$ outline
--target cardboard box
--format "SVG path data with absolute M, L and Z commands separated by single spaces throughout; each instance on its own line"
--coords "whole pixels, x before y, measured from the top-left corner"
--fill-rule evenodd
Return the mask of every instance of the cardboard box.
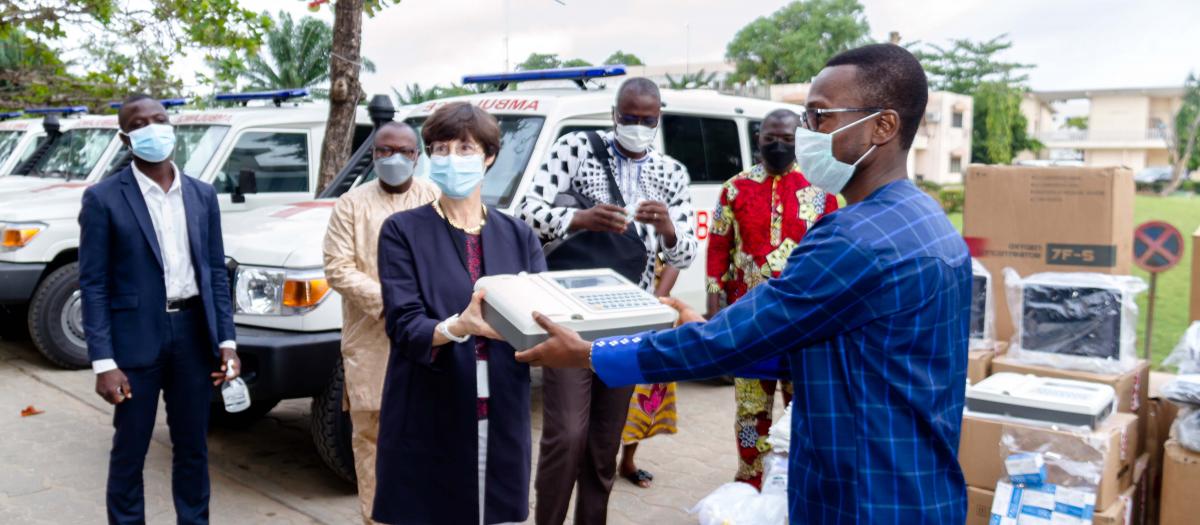
M 990 515 L 991 508 L 994 496 L 994 491 L 975 487 L 968 486 L 967 490 L 968 510 L 966 525 L 989 525 Z
M 991 273 L 996 291 L 995 326 L 998 340 L 1011 340 L 1014 326 L 1005 299 L 1003 269 L 1010 266 L 1023 276 L 1046 271 L 1071 272 L 1093 272 L 1124 275 L 1131 273 L 1135 188 L 1132 172 L 1127 168 L 1035 167 L 970 165 L 964 178 L 965 190 L 963 234 L 973 254 Z
M 1007 428 L 1013 428 L 1034 435 L 1056 445 L 1051 450 L 1077 446 L 1097 448 L 1098 443 L 1102 449 L 1102 480 L 1098 489 L 1096 508 L 1107 508 L 1132 481 L 1134 468 L 1137 458 L 1130 445 L 1136 442 L 1137 416 L 1118 412 L 1110 417 L 1091 435 L 1080 435 L 1067 430 L 1059 430 L 1010 422 L 972 415 L 964 415 L 959 450 L 959 460 L 967 485 L 975 487 L 993 487 L 1002 479 L 1007 479 L 1001 449 L 1001 438 Z
M 1169 438 L 1170 430 L 1178 412 L 1178 406 L 1159 395 L 1160 387 L 1173 379 L 1176 375 L 1160 372 L 1150 372 L 1150 395 L 1146 437 L 1142 440 L 1149 456 L 1149 466 L 1146 510 L 1148 514 L 1148 523 L 1157 523 L 1162 489 L 1162 478 L 1164 454 L 1164 447 Z
M 1145 451 L 1143 442 L 1148 434 L 1149 410 L 1149 362 L 1142 360 L 1134 370 L 1118 375 L 1100 374 L 1080 371 L 1066 370 L 1027 364 L 1008 357 L 996 357 L 991 364 L 991 373 L 1007 372 L 1102 383 L 1114 387 L 1119 412 L 1131 413 L 1138 416 L 1138 435 L 1142 441 L 1134 443 L 1134 451 L 1138 454 Z
M 995 350 L 987 349 L 989 350 L 970 350 L 968 356 L 967 376 L 969 384 L 973 385 L 984 379 L 990 375 L 990 366 L 995 356 Z
M 1192 255 L 1192 268 L 1190 290 L 1190 319 L 1193 321 L 1200 320 L 1200 252 L 1193 248 Z M 1193 247 L 1200 246 L 1197 242 L 1200 241 L 1200 228 L 1193 233 Z
M 1169 440 L 1165 446 L 1162 485 L 1162 495 L 1159 512 L 1159 524 L 1164 525 L 1176 525 L 1193 524 L 1200 520 L 1200 455 L 1184 448 L 1176 440 Z

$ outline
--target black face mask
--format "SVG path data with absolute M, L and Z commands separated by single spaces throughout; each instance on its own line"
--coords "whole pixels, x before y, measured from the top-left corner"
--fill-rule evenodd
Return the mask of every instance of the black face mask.
M 790 168 L 795 160 L 795 145 L 777 141 L 760 148 L 760 152 L 764 163 L 769 170 L 776 173 L 782 172 Z

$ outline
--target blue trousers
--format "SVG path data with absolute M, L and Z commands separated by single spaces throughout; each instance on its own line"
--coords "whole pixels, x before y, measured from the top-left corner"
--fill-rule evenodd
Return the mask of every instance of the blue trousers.
M 113 424 L 115 429 L 108 473 L 106 502 L 109 524 L 145 524 L 143 471 L 145 459 L 154 429 L 160 391 L 166 404 L 167 421 L 173 447 L 172 490 L 178 524 L 208 524 L 210 491 L 206 443 L 212 387 L 209 376 L 217 367 L 213 347 L 207 332 L 203 311 L 199 307 L 168 314 L 171 332 L 170 342 L 160 350 L 159 358 L 151 366 L 121 370 L 127 375 L 133 396 L 116 406 Z

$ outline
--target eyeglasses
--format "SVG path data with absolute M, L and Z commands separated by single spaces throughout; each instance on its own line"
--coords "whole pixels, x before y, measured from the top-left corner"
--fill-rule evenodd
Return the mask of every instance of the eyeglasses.
M 417 150 L 413 148 L 394 148 L 386 146 L 376 146 L 373 148 L 374 156 L 378 158 L 383 158 L 390 157 L 396 154 L 400 154 L 410 158 L 417 156 Z
M 654 128 L 658 126 L 660 119 L 659 117 L 641 117 L 634 115 L 629 115 L 623 114 L 614 109 L 614 116 L 617 123 L 623 125 L 641 125 L 647 127 Z
M 850 113 L 873 112 L 883 111 L 884 108 L 872 107 L 866 108 L 807 108 L 801 115 L 801 122 L 802 126 L 809 130 L 815 131 L 819 129 L 821 116 L 834 113 Z
M 482 147 L 473 142 L 461 141 L 452 141 L 448 142 L 436 142 L 429 146 L 427 151 L 430 155 L 441 156 L 447 156 L 453 154 L 461 156 L 472 156 L 482 154 Z

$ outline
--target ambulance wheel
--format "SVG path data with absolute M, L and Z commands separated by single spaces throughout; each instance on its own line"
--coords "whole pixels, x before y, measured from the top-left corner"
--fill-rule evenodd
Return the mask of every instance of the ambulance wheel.
M 213 401 L 210 406 L 210 428 L 218 428 L 234 430 L 245 430 L 264 417 L 280 403 L 280 399 L 259 399 L 255 398 L 251 400 L 251 406 L 242 412 L 230 413 L 226 411 L 218 389 L 213 394 Z
M 56 366 L 69 369 L 82 369 L 90 366 L 83 328 L 82 311 L 83 303 L 79 286 L 79 266 L 76 261 L 56 269 L 38 285 L 30 304 L 27 318 L 30 335 L 38 351 Z
M 349 412 L 343 410 L 344 373 L 340 358 L 333 376 L 324 390 L 312 400 L 311 414 L 312 420 L 311 424 L 312 434 L 318 454 L 327 466 L 341 479 L 352 484 L 357 483 L 352 445 L 352 425 Z

